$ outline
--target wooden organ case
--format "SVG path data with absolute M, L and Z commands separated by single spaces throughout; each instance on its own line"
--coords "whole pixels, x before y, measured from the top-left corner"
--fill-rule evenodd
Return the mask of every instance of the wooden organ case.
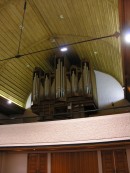
M 67 58 L 65 57 L 57 57 L 56 59 L 55 57 L 54 70 L 52 73 L 46 73 L 40 68 L 36 67 L 33 73 L 33 81 L 32 100 L 33 104 L 31 108 L 33 112 L 39 115 L 41 121 L 48 120 L 60 119 L 75 118 L 87 117 L 88 116 L 97 108 L 95 103 L 96 97 L 96 92 L 92 91 L 96 91 L 96 87 L 93 76 L 94 76 L 94 73 L 91 68 L 89 62 L 85 61 L 81 61 L 80 64 L 74 65 L 76 64 L 71 64 Z

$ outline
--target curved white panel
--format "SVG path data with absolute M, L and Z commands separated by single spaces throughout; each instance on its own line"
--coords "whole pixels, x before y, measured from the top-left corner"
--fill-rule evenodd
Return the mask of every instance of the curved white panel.
M 124 91 L 122 87 L 118 81 L 116 79 L 109 75 L 98 71 L 95 71 L 96 81 L 97 88 L 98 104 L 99 108 L 103 108 L 107 106 L 111 106 L 113 102 L 114 103 L 115 103 L 123 99 L 124 99 Z
M 31 108 L 31 101 L 32 93 L 30 93 L 30 96 L 29 94 L 28 98 L 26 102 L 25 109 Z

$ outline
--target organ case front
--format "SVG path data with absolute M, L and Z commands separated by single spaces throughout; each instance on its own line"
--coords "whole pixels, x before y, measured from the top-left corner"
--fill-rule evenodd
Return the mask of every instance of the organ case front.
M 67 58 L 65 57 L 57 57 L 56 59 L 55 57 L 54 67 L 54 71 L 50 73 L 46 73 L 40 68 L 35 68 L 34 72 L 33 73 L 33 79 L 32 100 L 33 104 L 31 108 L 32 108 L 32 111 L 40 116 L 41 120 L 51 120 L 55 119 L 74 118 L 86 117 L 86 116 L 90 115 L 91 110 L 96 110 L 96 105 L 94 100 L 96 99 L 93 93 L 93 87 L 97 87 L 93 85 L 92 78 L 92 73 L 94 73 L 91 68 L 89 62 L 85 61 L 81 61 L 81 63 L 79 64 L 71 64 Z

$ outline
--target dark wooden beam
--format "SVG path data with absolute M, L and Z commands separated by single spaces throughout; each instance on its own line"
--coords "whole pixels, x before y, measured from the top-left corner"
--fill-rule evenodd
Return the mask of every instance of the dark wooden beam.
M 124 77 L 124 81 L 126 90 L 125 91 L 126 98 L 129 102 L 130 100 L 130 44 L 125 43 L 125 41 L 123 39 L 125 32 L 130 31 L 130 0 L 118 0 L 119 4 L 119 16 L 120 24 L 121 40 L 121 46 L 123 61 Z
M 46 152 L 51 151 L 51 152 L 58 151 L 73 151 L 90 150 L 106 149 L 110 148 L 108 149 L 112 148 L 110 149 L 119 148 L 123 148 L 130 147 L 130 142 L 128 139 L 127 141 L 123 141 L 107 142 L 96 143 L 80 144 L 76 144 L 60 145 L 43 146 L 17 146 L 11 147 L 13 146 L 5 147 L 0 147 L 0 151 L 10 151 L 23 152 L 27 151 L 25 152 L 35 152 L 42 151 Z

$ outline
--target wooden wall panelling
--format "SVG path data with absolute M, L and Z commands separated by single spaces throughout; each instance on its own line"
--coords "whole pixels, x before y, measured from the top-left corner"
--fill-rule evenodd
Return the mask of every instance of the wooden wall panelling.
M 125 149 L 117 149 L 115 150 L 108 150 L 102 151 L 102 163 L 103 173 L 129 173 L 128 168 L 126 153 Z
M 47 173 L 47 154 L 39 154 L 39 166 L 38 164 L 39 168 L 39 172 L 42 173 Z
M 113 151 L 114 150 L 105 150 L 107 151 L 102 151 L 101 156 L 102 154 L 102 165 L 103 173 L 114 173 L 115 167 L 114 166 Z
M 37 154 L 29 154 L 28 157 L 28 173 L 36 173 L 36 172 L 38 169 L 38 159 Z
M 98 163 L 97 152 L 95 151 L 89 151 L 85 152 L 77 152 L 76 165 L 75 163 L 77 172 L 78 173 L 78 172 L 83 173 L 85 172 L 90 173 L 98 173 Z
M 72 170 L 73 164 L 72 160 L 72 156 L 71 153 L 66 152 L 64 153 L 52 153 L 51 156 L 51 173 L 61 173 L 59 172 L 66 173 L 73 173 Z
M 59 153 L 52 153 L 51 164 L 52 162 L 51 169 L 51 173 L 61 173 L 59 172 L 66 173 L 85 173 L 83 172 L 92 173 L 98 173 L 98 163 L 97 152 L 95 151 L 91 151 L 93 152 L 77 152 Z
M 113 151 L 115 152 L 115 159 L 116 169 L 117 173 L 129 173 L 128 168 L 127 160 L 126 151 L 127 150 L 123 149 L 121 150 L 117 150 Z
M 47 173 L 47 154 L 45 153 L 41 153 L 39 154 L 29 154 L 28 157 L 28 173 Z

